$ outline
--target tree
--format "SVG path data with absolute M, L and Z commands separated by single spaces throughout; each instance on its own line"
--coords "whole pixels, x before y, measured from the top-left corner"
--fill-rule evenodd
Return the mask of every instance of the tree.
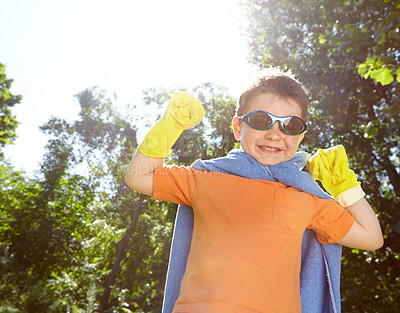
M 15 104 L 20 103 L 22 97 L 19 95 L 13 95 L 10 90 L 13 80 L 7 78 L 5 71 L 5 65 L 0 63 L 0 148 L 10 143 L 14 140 L 16 136 L 15 131 L 17 127 L 18 123 L 15 116 L 12 115 L 11 109 Z
M 163 285 L 167 264 L 171 223 L 165 219 L 171 218 L 165 214 L 164 206 L 154 206 L 154 200 L 142 198 L 126 186 L 123 178 L 128 164 L 136 146 L 136 130 L 129 120 L 122 117 L 116 110 L 111 99 L 106 95 L 105 91 L 92 88 L 83 91 L 75 96 L 81 108 L 78 120 L 69 123 L 59 119 L 52 119 L 42 128 L 51 138 L 48 147 L 56 147 L 46 160 L 47 169 L 54 168 L 43 175 L 51 182 L 48 186 L 54 186 L 55 179 L 49 180 L 54 174 L 61 173 L 65 169 L 66 173 L 83 172 L 96 200 L 90 208 L 91 220 L 89 225 L 93 225 L 95 233 L 90 232 L 82 239 L 81 244 L 86 247 L 86 260 L 78 259 L 85 265 L 83 269 L 93 277 L 91 282 L 83 282 L 82 286 L 92 283 L 94 301 L 90 306 L 96 310 L 107 312 L 131 309 L 140 309 L 149 311 L 161 306 Z M 68 270 L 64 273 L 74 274 L 79 284 L 83 276 L 82 270 L 74 268 L 72 273 Z M 97 268 L 95 274 L 87 268 Z M 81 298 L 84 289 L 78 291 Z M 97 227 L 102 224 L 102 231 Z
M 343 285 L 342 291 L 344 311 L 359 312 L 391 312 L 398 307 L 399 295 L 391 290 L 398 290 L 400 273 L 397 263 L 400 256 L 399 235 L 400 216 L 399 207 L 400 187 L 399 160 L 400 150 L 398 145 L 400 132 L 399 115 L 399 85 L 394 81 L 386 85 L 378 84 L 371 80 L 365 80 L 358 73 L 358 65 L 369 57 L 372 51 L 378 51 L 375 35 L 377 25 L 386 25 L 393 31 L 390 36 L 397 36 L 397 25 L 385 20 L 386 16 L 391 21 L 399 17 L 399 8 L 396 1 L 334 1 L 316 0 L 286 1 L 248 0 L 244 4 L 248 20 L 248 37 L 251 61 L 261 68 L 270 65 L 288 68 L 297 73 L 311 92 L 310 126 L 303 144 L 305 148 L 311 150 L 341 143 L 347 148 L 351 165 L 358 174 L 369 199 L 379 216 L 385 237 L 385 247 L 375 252 L 367 252 L 345 249 L 342 275 Z M 384 54 L 390 61 L 394 54 L 394 60 L 398 62 L 398 41 L 390 40 L 391 49 Z M 384 53 L 384 49 L 379 48 L 380 53 Z
M 30 179 L 21 172 L 16 171 L 2 159 L 0 166 L 0 218 L 1 222 L 0 231 L 0 311 L 25 312 L 40 312 L 47 311 L 56 304 L 59 301 L 55 295 L 55 287 L 52 283 L 54 277 L 59 276 L 61 271 L 77 265 L 78 258 L 82 258 L 83 252 L 81 241 L 87 230 L 85 211 L 94 198 L 85 181 L 78 175 L 67 175 L 66 170 L 70 157 L 70 151 L 61 137 L 50 140 L 42 166 L 42 179 Z M 15 138 L 15 129 L 18 124 L 15 118 L 11 114 L 10 107 L 19 102 L 22 96 L 13 96 L 9 90 L 12 80 L 8 80 L 4 73 L 4 65 L 0 64 L 0 77 L 1 91 L 0 95 L 1 115 L 0 145 L 4 146 Z M 60 124 L 56 126 L 62 129 L 65 125 Z
M 0 308 L 7 304 L 10 308 L 19 309 L 15 312 L 58 312 L 54 309 L 49 309 L 60 301 L 55 294 L 62 283 L 58 278 L 80 264 L 84 256 L 84 252 L 81 242 L 88 230 L 85 212 L 93 198 L 91 193 L 82 177 L 62 175 L 58 177 L 50 189 L 48 181 L 44 182 L 34 179 L 30 179 L 6 165 L 0 165 L 1 177 L 0 210 L 1 223 L 0 232 L 1 274 L 0 287 L 2 291 L 0 295 Z M 76 299 L 70 297 L 72 304 Z M 64 306 L 57 305 L 58 310 Z
M 366 47 L 368 56 L 364 62 L 358 65 L 358 73 L 366 79 L 370 78 L 384 86 L 390 84 L 396 79 L 399 84 L 400 80 L 400 62 L 398 57 L 400 50 L 400 31 L 399 29 L 400 21 L 399 17 L 400 5 L 398 1 L 387 0 L 374 3 L 364 3 L 363 12 L 360 13 L 363 15 L 363 22 L 362 29 L 370 35 L 372 42 Z M 355 27 L 362 25 L 360 24 L 356 25 L 348 25 L 350 34 L 356 31 Z

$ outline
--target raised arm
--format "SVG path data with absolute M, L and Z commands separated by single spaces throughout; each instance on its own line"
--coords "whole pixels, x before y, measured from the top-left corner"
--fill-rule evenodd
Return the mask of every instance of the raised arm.
M 380 248 L 383 244 L 383 238 L 381 228 L 375 213 L 372 208 L 364 197 L 365 194 L 361 188 L 354 172 L 349 169 L 347 156 L 343 146 L 339 145 L 328 149 L 318 150 L 308 162 L 309 171 L 313 178 L 321 181 L 325 189 L 344 207 L 354 216 L 355 220 L 350 230 L 342 239 L 338 244 L 354 248 L 368 250 L 374 250 Z
M 152 128 L 146 136 L 139 148 L 137 153 L 133 157 L 125 176 L 125 182 L 131 188 L 141 193 L 151 196 L 153 193 L 153 181 L 156 168 L 163 165 L 164 157 L 168 156 L 171 152 L 171 148 L 184 130 L 192 127 L 200 122 L 205 113 L 203 108 L 201 102 L 194 97 L 185 92 L 176 91 L 170 100 L 168 106 L 164 115 Z
M 379 249 L 383 244 L 383 239 L 380 225 L 375 213 L 365 198 L 363 197 L 355 203 L 345 208 L 355 217 L 355 221 L 347 234 L 339 242 L 341 245 L 353 248 L 368 250 L 372 250 Z

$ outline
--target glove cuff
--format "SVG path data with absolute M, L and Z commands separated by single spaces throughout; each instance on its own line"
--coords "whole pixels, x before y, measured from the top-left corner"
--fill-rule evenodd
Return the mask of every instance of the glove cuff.
M 344 191 L 338 195 L 335 199 L 341 206 L 346 207 L 347 207 L 355 203 L 359 200 L 365 196 L 365 192 L 362 189 L 360 183 L 358 183 L 358 185 L 354 187 Z

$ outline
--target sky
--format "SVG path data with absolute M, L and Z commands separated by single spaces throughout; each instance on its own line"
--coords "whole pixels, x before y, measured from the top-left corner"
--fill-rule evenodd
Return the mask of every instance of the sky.
M 6 64 L 6 76 L 14 80 L 11 93 L 22 95 L 22 101 L 11 110 L 20 123 L 17 129 L 18 137 L 13 145 L 9 145 L 5 150 L 5 156 L 17 169 L 32 173 L 39 169 L 47 138 L 38 128 L 54 116 L 72 121 L 76 118 L 79 108 L 74 95 L 84 90 L 95 86 L 117 95 L 116 105 L 123 111 L 127 104 L 139 106 L 134 114 L 139 116 L 144 112 L 140 106 L 143 88 L 159 86 L 167 87 L 182 86 L 192 87 L 203 82 L 211 82 L 227 88 L 232 95 L 237 97 L 243 84 L 255 69 L 248 62 L 248 47 L 244 36 L 245 20 L 236 0 L 156 0 L 150 1 L 122 0 L 0 0 L 0 63 Z

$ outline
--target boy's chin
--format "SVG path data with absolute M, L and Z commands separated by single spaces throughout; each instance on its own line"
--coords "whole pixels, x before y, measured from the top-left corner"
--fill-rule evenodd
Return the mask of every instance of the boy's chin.
M 258 159 L 256 158 L 257 161 L 264 166 L 273 166 L 278 164 L 281 163 L 289 161 L 292 158 L 273 157 L 269 157 L 271 158 L 262 158 Z

